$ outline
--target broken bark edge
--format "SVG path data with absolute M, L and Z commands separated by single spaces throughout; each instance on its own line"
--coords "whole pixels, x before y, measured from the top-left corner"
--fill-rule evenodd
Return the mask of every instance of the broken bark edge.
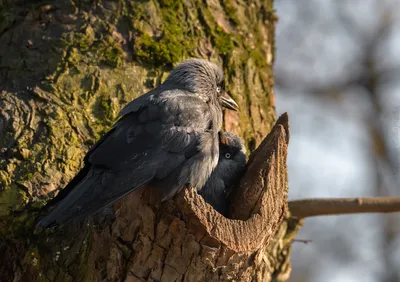
M 199 226 L 204 229 L 205 233 L 235 252 L 248 252 L 256 250 L 268 244 L 287 212 L 287 195 L 288 191 L 286 162 L 289 137 L 289 128 L 288 117 L 285 112 L 277 121 L 271 131 L 257 149 L 252 154 L 247 165 L 247 170 L 241 181 L 240 185 L 232 199 L 231 219 L 226 218 L 217 212 L 209 205 L 191 188 L 184 189 L 174 200 L 180 209 L 187 224 Z

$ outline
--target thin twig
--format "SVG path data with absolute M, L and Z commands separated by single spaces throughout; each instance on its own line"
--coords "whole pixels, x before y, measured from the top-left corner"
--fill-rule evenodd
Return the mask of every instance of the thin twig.
M 312 242 L 312 240 L 297 239 L 295 239 L 291 242 L 296 242 L 300 243 L 307 244 Z
M 328 215 L 348 214 L 361 213 L 383 213 L 400 212 L 400 197 L 377 197 L 373 198 L 331 198 L 309 199 L 289 201 L 289 209 L 293 217 L 303 218 L 313 216 Z

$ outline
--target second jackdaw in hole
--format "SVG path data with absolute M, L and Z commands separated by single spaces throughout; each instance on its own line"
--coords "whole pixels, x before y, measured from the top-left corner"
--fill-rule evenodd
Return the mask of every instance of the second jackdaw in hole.
M 56 206 L 46 216 L 39 221 L 38 227 L 47 227 L 65 223 L 71 219 L 92 214 L 145 184 L 159 187 L 164 200 L 173 196 L 187 184 L 198 190 L 202 188 L 218 163 L 219 153 L 219 141 L 218 134 L 222 125 L 222 107 L 238 111 L 238 104 L 224 92 L 224 78 L 223 71 L 213 63 L 199 59 L 189 59 L 176 67 L 161 85 L 127 104 L 119 114 L 120 118 L 109 132 L 102 137 L 84 157 L 84 166 L 72 180 L 47 206 Z
M 217 165 L 203 188 L 199 192 L 206 202 L 210 204 L 216 210 L 226 217 L 228 212 L 230 203 L 230 196 L 233 189 L 237 184 L 245 170 L 246 160 L 246 149 L 240 137 L 230 132 L 224 132 L 220 131 L 219 160 Z

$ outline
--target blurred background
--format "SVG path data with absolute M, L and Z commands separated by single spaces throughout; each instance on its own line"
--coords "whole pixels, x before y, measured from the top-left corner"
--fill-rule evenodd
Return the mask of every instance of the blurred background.
M 276 59 L 275 63 L 277 108 L 278 115 L 287 111 L 290 117 L 292 134 L 288 158 L 290 199 L 318 197 L 400 196 L 400 0 L 349 0 L 345 1 L 325 0 L 275 0 L 275 6 L 279 19 L 276 31 Z M 363 214 L 309 218 L 296 238 L 311 241 L 307 243 L 294 242 L 292 260 L 293 269 L 290 282 L 311 281 L 339 282 L 355 281 L 400 282 L 400 214 Z

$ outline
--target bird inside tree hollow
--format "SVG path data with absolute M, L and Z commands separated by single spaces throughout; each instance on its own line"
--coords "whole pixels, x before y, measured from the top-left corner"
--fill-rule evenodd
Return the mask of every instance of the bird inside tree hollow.
M 84 166 L 71 181 L 46 207 L 54 207 L 46 216 L 39 221 L 38 227 L 48 227 L 65 223 L 72 219 L 91 215 L 145 184 L 158 187 L 164 200 L 172 197 L 187 184 L 200 191 L 217 165 L 219 157 L 219 139 L 218 134 L 222 125 L 222 107 L 238 110 L 238 106 L 234 100 L 227 95 L 224 89 L 224 73 L 216 64 L 200 59 L 189 59 L 177 66 L 162 84 L 127 104 L 118 115 L 119 119 L 111 129 L 89 150 L 84 159 Z
M 223 132 L 221 131 L 219 135 L 220 139 L 219 147 L 219 160 L 217 165 L 203 188 L 199 192 L 206 202 L 210 204 L 213 208 L 223 215 L 227 217 L 230 203 L 230 197 L 233 191 L 245 170 L 246 162 L 246 149 L 240 137 L 230 132 Z

